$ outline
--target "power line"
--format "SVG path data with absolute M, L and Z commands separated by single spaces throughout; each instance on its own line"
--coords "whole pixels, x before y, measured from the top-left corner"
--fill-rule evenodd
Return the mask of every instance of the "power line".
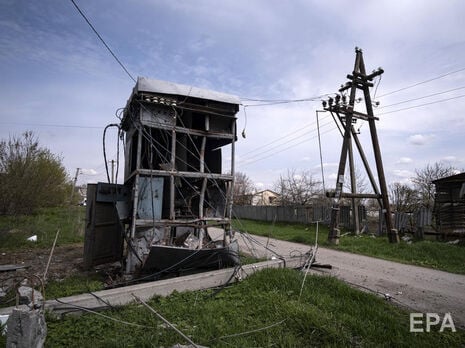
M 123 64 L 107 44 L 94 27 L 89 20 L 81 10 L 75 2 L 74 0 L 70 0 L 77 10 L 87 23 L 96 35 L 107 49 L 113 57 L 118 63 L 121 67 L 126 73 L 133 81 L 134 82 L 136 82 L 136 80 L 129 72 Z
M 327 93 L 318 96 L 299 99 L 263 99 L 243 97 L 240 98 L 247 101 L 256 102 L 261 102 L 261 104 L 242 104 L 245 106 L 250 107 L 254 107 L 274 105 L 293 103 L 302 102 L 317 101 L 322 98 L 336 94 L 334 93 Z M 460 69 L 422 81 L 416 83 L 405 87 L 400 88 L 378 96 L 378 99 L 401 91 L 415 87 L 419 85 L 423 84 L 446 77 L 450 75 L 458 73 L 464 71 L 465 67 Z M 379 86 L 380 79 L 378 83 Z M 376 89 L 379 87 L 377 85 Z
M 316 136 L 313 136 L 313 137 L 306 139 L 298 143 L 294 144 L 275 152 L 271 154 L 257 159 L 243 164 L 242 165 L 238 164 L 238 166 L 244 167 L 257 162 L 265 159 L 275 155 L 282 152 L 299 145 L 316 138 Z M 338 128 L 334 127 L 324 132 L 320 133 L 320 135 L 328 133 L 337 129 Z
M 247 155 L 254 152 L 258 151 L 258 150 L 268 146 L 269 145 L 275 144 L 277 142 L 281 141 L 281 140 L 289 137 L 290 136 L 300 132 L 306 128 L 310 127 L 316 123 L 314 122 L 307 124 L 298 129 L 294 131 L 289 132 L 282 136 L 273 140 L 258 147 L 254 149 L 243 154 L 243 156 Z M 328 117 L 330 116 L 327 116 L 322 119 Z
M 452 89 L 450 89 L 445 91 L 439 92 L 424 96 L 411 99 L 395 103 L 383 106 L 377 108 L 378 110 L 381 109 L 389 107 L 406 103 L 413 101 L 414 101 L 427 98 L 434 96 L 443 94 L 458 90 L 463 89 L 465 88 L 465 86 L 461 86 L 463 87 L 459 87 Z
M 461 68 L 461 69 L 456 70 L 439 76 L 422 81 L 405 87 L 386 93 L 382 95 L 378 96 L 378 98 L 381 98 L 398 92 L 415 87 L 419 85 L 427 83 L 432 81 L 437 80 L 456 73 L 460 72 L 465 70 L 465 68 Z
M 432 102 L 421 104 L 413 106 L 395 110 L 377 114 L 378 115 L 384 115 L 402 111 L 416 108 L 426 106 L 435 104 L 451 100 L 458 99 L 464 97 L 465 97 L 465 94 L 461 95 L 453 97 L 440 100 Z
M 274 103 L 274 102 L 279 103 L 299 102 L 302 101 L 310 101 L 322 98 L 327 96 L 334 95 L 334 93 L 326 93 L 318 96 L 310 97 L 309 97 L 301 99 L 257 99 L 245 97 L 241 97 L 240 99 L 249 101 L 253 102 Z
M 240 160 L 239 162 L 242 162 L 250 160 L 258 157 L 275 149 L 284 145 L 292 142 L 308 135 L 316 131 L 316 129 L 311 130 L 299 136 L 293 138 L 283 143 L 274 145 L 267 150 L 261 152 L 257 154 L 253 155 L 247 159 L 248 158 Z M 329 125 L 333 123 L 331 120 L 330 122 L 324 124 L 319 128 Z
M 269 106 L 283 104 L 297 103 L 304 102 L 309 102 L 320 101 L 323 96 L 319 97 L 302 99 L 288 100 L 275 101 L 257 104 L 244 104 L 243 103 L 244 107 L 256 107 Z
M 11 122 L 0 122 L 0 124 L 16 125 L 27 126 L 49 127 L 66 128 L 71 128 L 92 129 L 102 129 L 102 126 L 87 126 L 75 125 L 55 124 L 49 124 L 31 123 Z

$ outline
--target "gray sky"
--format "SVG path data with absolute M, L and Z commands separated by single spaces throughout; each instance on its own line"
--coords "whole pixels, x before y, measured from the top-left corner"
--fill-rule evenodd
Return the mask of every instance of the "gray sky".
M 353 68 L 355 45 L 363 49 L 367 71 L 381 67 L 385 70 L 375 98 L 381 104 L 374 112 L 381 118 L 377 125 L 388 182 L 409 180 L 415 169 L 441 160 L 460 168 L 465 168 L 464 136 L 465 132 L 465 46 L 464 1 L 302 1 L 252 0 L 139 1 L 75 0 L 81 9 L 133 76 L 143 76 L 211 89 L 238 95 L 244 104 L 257 104 L 248 99 L 303 99 L 336 92 Z M 34 129 L 43 144 L 62 157 L 71 176 L 77 167 L 85 169 L 78 182 L 105 180 L 102 146 L 102 133 L 105 125 L 116 122 L 115 110 L 124 106 L 134 84 L 96 37 L 70 1 L 46 1 L 0 0 L 0 139 Z M 309 170 L 320 179 L 318 147 L 314 110 L 321 109 L 321 101 L 317 101 L 246 107 L 247 125 L 243 106 L 238 114 L 238 133 L 246 126 L 246 139 L 240 137 L 237 146 L 237 170 L 244 172 L 261 188 L 271 188 L 278 177 L 289 169 Z M 320 114 L 324 168 L 328 186 L 334 186 L 342 139 L 329 115 Z M 108 159 L 116 159 L 116 140 L 112 132 L 107 139 Z M 368 127 L 359 123 L 362 140 L 371 158 Z M 384 96 L 389 93 L 430 79 L 434 80 Z

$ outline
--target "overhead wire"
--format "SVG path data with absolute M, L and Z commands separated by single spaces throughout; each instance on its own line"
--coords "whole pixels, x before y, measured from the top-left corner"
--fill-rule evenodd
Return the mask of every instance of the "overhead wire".
M 267 155 L 263 157 L 259 157 L 257 158 L 255 157 L 246 161 L 245 160 L 243 164 L 239 164 L 239 166 L 244 167 L 270 157 L 294 147 L 300 145 L 313 139 L 315 139 L 315 136 L 312 137 L 286 147 L 269 155 Z M 337 129 L 338 128 L 334 127 L 324 132 L 320 134 L 325 134 Z M 333 123 L 327 123 L 324 125 L 328 125 Z M 270 151 L 265 151 L 268 152 Z
M 238 161 L 240 163 L 249 161 L 261 156 L 262 155 L 282 146 L 305 137 L 311 134 L 312 133 L 316 132 L 316 129 L 312 129 L 311 131 L 306 132 L 306 133 L 293 138 L 286 141 L 282 143 L 276 144 L 270 147 L 266 150 L 260 152 L 251 156 L 246 156 Z M 321 126 L 321 127 L 325 127 L 332 124 L 332 122 L 326 122 L 326 123 Z M 301 141 L 300 143 L 297 144 L 301 144 Z
M 74 0 L 70 0 L 76 9 L 79 13 L 84 19 L 95 34 L 103 44 L 109 52 L 125 72 L 131 79 L 134 83 L 136 80 L 131 74 L 121 61 L 120 61 L 116 55 L 101 36 L 95 28 L 87 17 L 79 7 Z
M 460 86 L 462 87 L 459 87 L 431 94 L 424 96 L 414 98 L 386 105 L 381 106 L 376 108 L 378 110 L 402 104 L 408 103 L 414 101 L 423 99 L 439 95 L 444 94 L 463 89 L 465 88 L 465 86 Z
M 329 96 L 335 94 L 333 93 L 326 93 L 317 96 L 304 98 L 296 99 L 260 99 L 244 97 L 239 98 L 242 100 L 246 100 L 254 102 L 271 103 L 290 103 L 294 102 L 313 101 L 318 100 L 324 97 Z
M 14 122 L 2 121 L 0 124 L 7 124 L 11 125 L 28 126 L 46 127 L 67 128 L 72 128 L 93 129 L 100 129 L 101 131 L 102 126 L 95 126 L 75 125 L 55 124 L 50 124 L 34 123 L 18 122 Z
M 382 98 L 386 96 L 394 94 L 417 86 L 431 82 L 460 72 L 465 71 L 465 67 L 454 71 L 444 74 L 425 80 L 397 89 L 378 96 L 378 98 Z
M 408 110 L 436 104 L 444 102 L 461 98 L 465 97 L 465 93 L 461 95 L 457 96 L 440 100 L 435 101 L 427 103 L 417 105 L 413 106 L 385 112 L 379 113 L 376 115 L 384 115 L 398 112 Z
M 258 147 L 243 154 L 241 155 L 244 156 L 257 151 L 269 145 L 276 144 L 276 142 L 289 137 L 297 133 L 301 132 L 301 131 L 314 125 L 317 122 L 311 122 L 311 123 L 304 125 L 298 129 L 290 132 L 280 137 L 276 138 L 271 141 L 261 145 Z

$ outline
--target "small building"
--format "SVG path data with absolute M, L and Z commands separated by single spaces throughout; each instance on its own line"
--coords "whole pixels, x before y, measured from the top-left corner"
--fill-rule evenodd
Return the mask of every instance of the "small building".
M 277 193 L 271 190 L 267 189 L 262 191 L 257 192 L 252 195 L 251 204 L 257 206 L 265 206 L 276 205 L 278 204 L 280 195 Z
M 239 264 L 237 241 L 234 237 L 231 224 L 233 193 L 232 187 L 234 172 L 224 173 L 222 169 L 222 148 L 230 150 L 230 167 L 234 170 L 234 156 L 236 136 L 236 114 L 239 109 L 240 99 L 233 95 L 170 82 L 139 77 L 124 109 L 119 130 L 124 134 L 125 150 L 124 184 L 102 183 L 88 185 L 87 193 L 87 223 L 84 250 L 84 265 L 89 267 L 108 262 L 120 261 L 124 266 L 124 274 L 128 277 L 143 273 L 159 276 L 201 269 L 218 268 Z
M 443 178 L 433 181 L 436 189 L 434 208 L 434 214 L 439 233 L 444 237 L 451 236 L 465 238 L 465 172 L 459 174 Z

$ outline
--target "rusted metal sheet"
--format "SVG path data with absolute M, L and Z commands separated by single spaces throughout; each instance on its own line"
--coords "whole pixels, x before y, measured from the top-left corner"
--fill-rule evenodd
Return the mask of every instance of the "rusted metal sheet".
M 112 184 L 93 184 L 89 184 L 87 188 L 87 200 L 86 225 L 84 247 L 84 267 L 89 268 L 93 266 L 109 262 L 121 261 L 123 246 L 123 234 L 122 225 L 117 211 L 116 204 L 118 198 L 121 200 L 125 198 L 121 186 Z

